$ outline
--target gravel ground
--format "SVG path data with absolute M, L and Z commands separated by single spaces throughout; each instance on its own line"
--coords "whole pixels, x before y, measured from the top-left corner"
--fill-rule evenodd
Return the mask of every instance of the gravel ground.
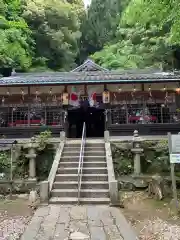
M 17 216 L 11 217 L 10 217 L 5 213 L 0 215 L 0 240 L 15 240 L 19 239 L 19 238 L 24 231 L 26 226 L 28 223 L 30 219 L 30 217 Z
M 139 235 L 140 240 L 179 240 L 180 238 L 180 226 L 176 225 L 173 225 L 159 218 L 157 218 L 153 220 L 147 220 L 141 223 L 141 224 L 145 225 L 144 226 L 140 232 Z
M 130 221 L 138 235 L 140 240 L 180 240 L 180 221 L 178 217 L 173 215 L 170 209 L 170 204 L 162 201 L 158 202 L 152 199 L 149 199 L 146 192 L 128 192 L 124 194 L 124 200 L 125 208 L 123 211 L 128 220 Z
M 9 201 L 4 200 L 0 201 L 0 240 L 18 240 L 24 231 L 26 227 L 26 226 L 30 220 L 33 212 L 31 208 L 29 208 L 27 200 L 19 200 Z

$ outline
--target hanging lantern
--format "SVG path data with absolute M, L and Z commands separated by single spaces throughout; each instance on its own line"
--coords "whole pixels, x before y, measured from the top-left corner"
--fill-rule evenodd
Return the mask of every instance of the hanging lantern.
M 122 88 L 120 87 L 118 89 L 120 93 L 122 90 Z
M 4 95 L 2 98 L 2 104 L 4 104 L 5 100 Z
M 152 98 L 151 86 L 150 85 L 148 89 L 149 93 L 149 97 Z
M 168 96 L 168 91 L 166 91 L 165 98 L 165 103 L 168 103 L 168 99 L 169 95 Z
M 53 102 L 57 102 L 57 98 L 56 95 L 54 95 L 52 100 Z
M 107 90 L 106 89 L 103 93 L 103 97 L 102 95 L 103 99 L 103 103 L 106 104 L 110 103 L 110 92 Z
M 36 97 L 35 97 L 37 101 L 39 93 L 38 89 L 37 88 L 35 92 Z
M 69 94 L 66 92 L 65 91 L 62 95 L 62 104 L 64 105 L 68 105 L 69 103 Z
M 176 92 L 179 96 L 180 92 L 180 87 L 179 87 L 175 89 Z
M 24 101 L 24 96 L 25 94 L 23 89 L 21 89 L 22 100 Z
M 9 89 L 7 89 L 7 90 L 7 94 L 9 97 L 10 93 Z

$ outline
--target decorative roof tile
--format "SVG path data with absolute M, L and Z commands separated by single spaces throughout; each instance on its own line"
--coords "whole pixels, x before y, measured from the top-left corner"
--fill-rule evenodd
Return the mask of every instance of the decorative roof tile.
M 108 71 L 108 69 L 106 69 L 97 64 L 91 60 L 89 59 L 87 59 L 84 63 L 71 71 L 72 72 L 82 72 L 97 71 Z

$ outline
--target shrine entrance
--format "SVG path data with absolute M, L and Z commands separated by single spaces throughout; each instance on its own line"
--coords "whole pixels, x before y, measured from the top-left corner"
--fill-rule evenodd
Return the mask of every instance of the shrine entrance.
M 68 137 L 71 138 L 81 138 L 82 134 L 83 126 L 83 122 L 87 123 L 86 124 L 86 133 L 87 137 L 93 138 L 94 137 L 103 137 L 104 135 L 105 122 L 104 117 L 104 109 L 102 109 L 91 107 L 85 108 L 87 109 L 81 108 L 73 109 L 68 111 Z

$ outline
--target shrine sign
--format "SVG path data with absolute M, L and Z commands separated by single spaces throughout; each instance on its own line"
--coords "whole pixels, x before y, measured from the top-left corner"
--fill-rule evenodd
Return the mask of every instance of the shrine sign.
M 179 153 L 177 154 L 170 154 L 170 163 L 176 164 L 174 163 L 180 163 L 180 154 Z
M 172 136 L 171 134 L 171 152 L 174 153 L 180 153 L 180 134 L 175 135 L 174 133 Z

